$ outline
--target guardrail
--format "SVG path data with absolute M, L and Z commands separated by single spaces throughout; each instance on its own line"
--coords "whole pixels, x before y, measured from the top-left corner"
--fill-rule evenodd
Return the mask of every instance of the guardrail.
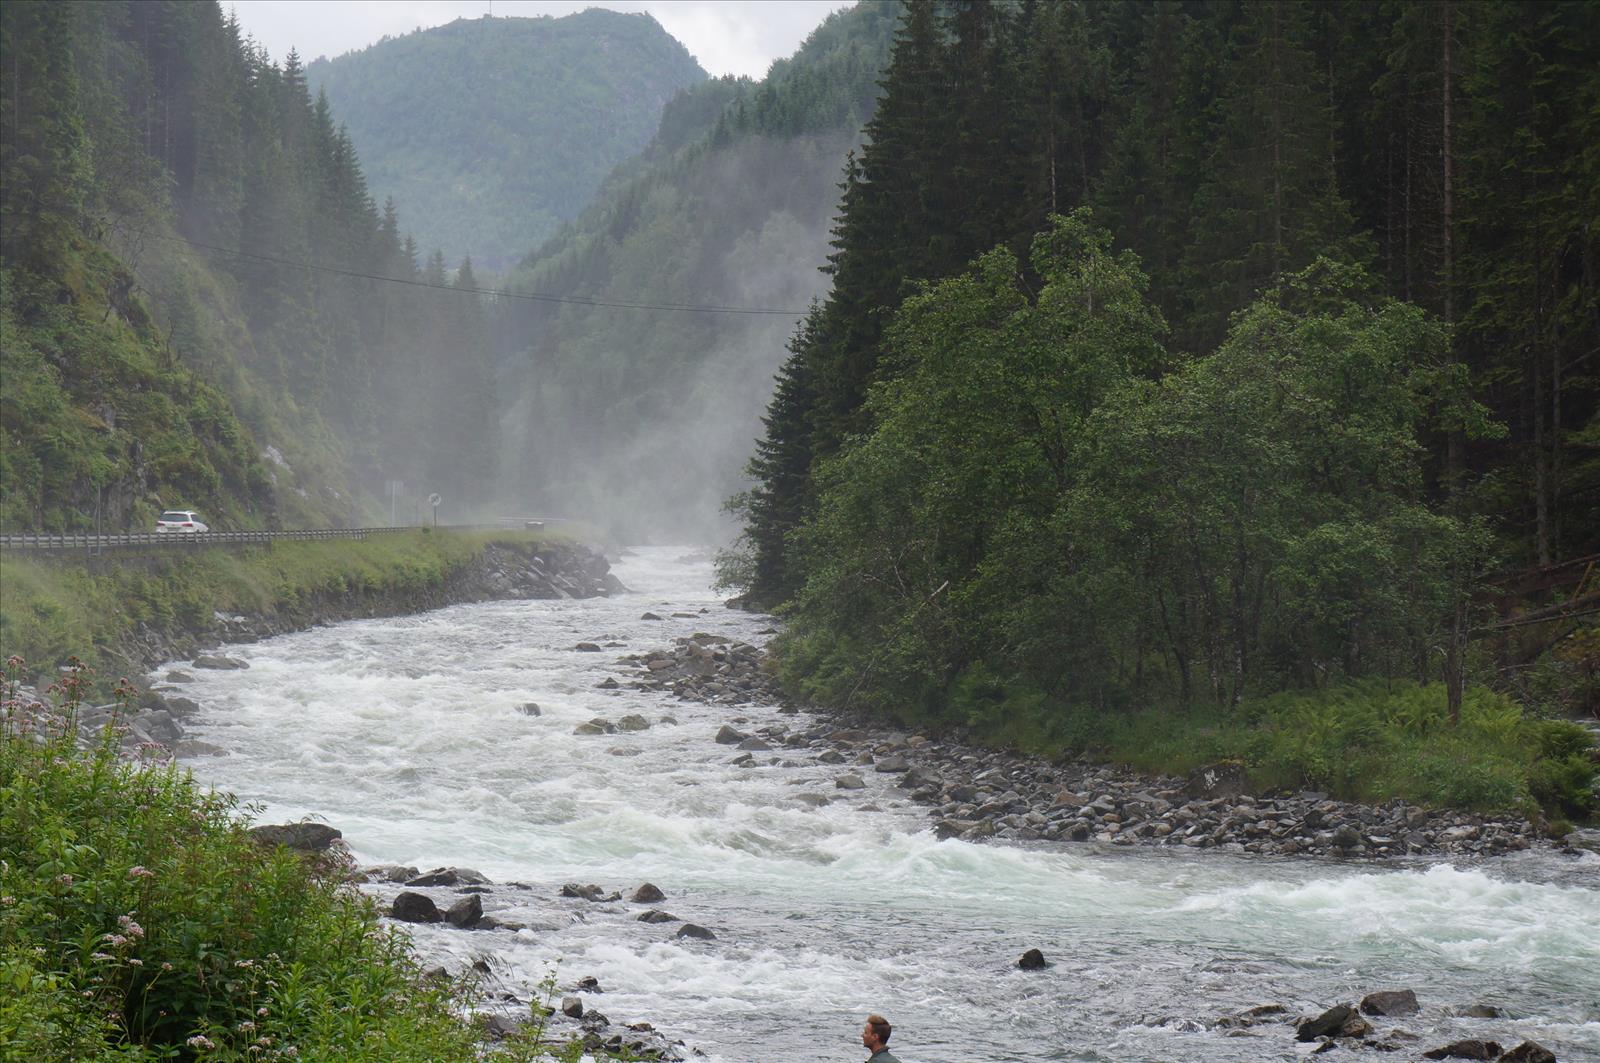
M 0 549 L 64 551 L 71 550 L 96 551 L 104 549 L 157 546 L 168 547 L 263 543 L 301 540 L 363 539 L 370 535 L 415 531 L 415 527 L 387 527 L 381 528 L 187 533 L 181 532 L 157 533 L 132 533 L 108 535 L 78 534 L 0 534 Z
M 182 532 L 116 534 L 110 535 L 25 533 L 19 534 L 0 534 L 0 549 L 94 553 L 109 549 L 155 547 L 190 547 L 235 544 L 256 544 L 286 541 L 347 539 L 363 539 L 371 535 L 413 532 L 424 526 L 401 526 L 347 529 L 186 533 Z M 488 524 L 440 526 L 450 530 L 504 530 L 510 528 L 540 528 L 549 524 L 571 523 L 568 518 L 514 518 Z

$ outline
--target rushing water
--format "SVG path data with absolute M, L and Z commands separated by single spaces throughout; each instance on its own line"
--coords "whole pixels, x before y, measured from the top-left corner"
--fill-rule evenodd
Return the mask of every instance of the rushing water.
M 492 603 L 318 629 L 229 650 L 250 663 L 248 671 L 198 673 L 190 689 L 204 708 L 193 735 L 231 751 L 190 763 L 199 778 L 264 806 L 263 822 L 318 817 L 340 828 L 361 862 L 475 867 L 497 882 L 527 883 L 524 932 L 415 928 L 419 950 L 454 966 L 493 951 L 506 977 L 533 985 L 555 966 L 563 983 L 594 974 L 606 992 L 589 1000 L 616 1022 L 648 1020 L 719 1061 L 857 1059 L 860 1018 L 877 1010 L 896 1023 L 894 1047 L 905 1063 L 980 1060 L 1251 1061 L 1299 1058 L 1289 1027 L 1260 1025 L 1239 1035 L 1213 1027 L 1217 1017 L 1267 1002 L 1310 1013 L 1376 989 L 1415 987 L 1425 1012 L 1397 1025 L 1424 1035 L 1419 1050 L 1466 1036 L 1540 1040 L 1563 1060 L 1600 1059 L 1600 858 L 1526 853 L 1482 864 L 1381 866 L 1178 851 L 935 841 L 923 812 L 871 771 L 866 791 L 835 791 L 837 769 L 779 749 L 793 763 L 739 768 L 711 735 L 732 717 L 792 725 L 772 707 L 730 709 L 681 703 L 662 693 L 596 688 L 603 678 L 624 675 L 616 659 L 700 630 L 758 642 L 764 619 L 725 609 L 709 589 L 709 564 L 677 550 L 644 550 L 615 570 L 633 592 L 608 600 Z M 669 894 L 661 908 L 714 929 L 717 942 L 677 942 L 667 926 L 636 922 L 639 906 L 555 900 L 557 887 L 572 880 L 625 891 L 650 880 Z M 573 736 L 577 723 L 632 713 L 677 719 L 631 735 Z M 1504 1020 L 1450 1019 L 1448 1010 L 1483 1001 L 1505 1009 Z M 1039 946 L 1053 965 L 1040 973 L 1016 970 L 1015 957 Z M 695 619 L 639 620 L 643 611 L 696 611 Z M 620 642 L 602 654 L 574 652 L 577 641 Z M 811 808 L 798 794 L 827 794 L 833 803 Z M 517 711 L 528 700 L 543 707 L 537 718 Z

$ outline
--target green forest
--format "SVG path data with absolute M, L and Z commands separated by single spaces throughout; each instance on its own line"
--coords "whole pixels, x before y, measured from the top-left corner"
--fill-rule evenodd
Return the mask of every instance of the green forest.
M 663 105 L 679 91 L 701 82 L 707 77 L 688 52 L 649 16 L 594 8 L 565 17 L 459 19 L 447 25 L 383 40 L 363 50 L 310 63 L 305 72 L 313 91 L 325 92 L 358 151 L 368 182 L 379 195 L 392 196 L 422 247 L 444 249 L 452 263 L 470 252 L 481 269 L 502 272 L 586 207 L 610 169 L 639 152 L 655 133 Z
M 907 3 L 865 146 L 848 164 L 829 263 L 833 288 L 794 334 L 742 497 L 743 539 L 723 559 L 724 580 L 789 618 L 782 663 L 791 689 L 822 703 L 975 726 L 1044 748 L 1075 745 L 1080 715 L 1158 706 L 1235 714 L 1225 726 L 1256 723 L 1252 698 L 1373 680 L 1430 685 L 1440 717 L 1458 721 L 1468 686 L 1484 682 L 1546 712 L 1595 704 L 1594 602 L 1584 567 L 1554 568 L 1600 547 L 1600 363 L 1600 8 L 1586 3 L 1271 3 L 945 4 Z M 1519 628 L 1508 613 L 1552 606 L 1560 622 Z M 1509 573 L 1532 569 L 1545 597 L 1519 599 Z
M 6 69 L 0 91 L 5 136 L 0 159 L 4 388 L 0 398 L 0 525 L 10 530 L 147 529 L 163 507 L 199 507 L 221 528 L 321 526 L 377 519 L 386 481 L 404 481 L 408 500 L 445 487 L 457 506 L 491 493 L 495 472 L 493 361 L 481 297 L 450 290 L 477 285 L 470 261 L 450 263 L 415 246 L 391 204 L 375 205 L 347 134 L 334 123 L 326 96 L 313 97 L 296 54 L 275 65 L 215 3 L 110 2 L 91 4 L 12 3 L 0 15 Z

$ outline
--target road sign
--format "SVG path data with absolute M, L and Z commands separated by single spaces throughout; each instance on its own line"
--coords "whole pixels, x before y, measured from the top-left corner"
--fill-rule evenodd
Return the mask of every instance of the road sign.
M 429 495 L 428 500 L 430 506 L 436 508 L 442 504 L 442 496 L 436 492 Z

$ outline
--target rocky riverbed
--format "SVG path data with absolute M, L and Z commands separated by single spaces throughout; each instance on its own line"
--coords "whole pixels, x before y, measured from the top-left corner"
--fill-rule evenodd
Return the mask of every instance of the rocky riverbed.
M 714 739 L 733 747 L 738 760 L 753 765 L 803 756 L 837 766 L 836 790 L 862 790 L 865 772 L 893 776 L 912 801 L 924 806 L 938 836 L 1028 842 L 1096 842 L 1122 846 L 1178 846 L 1276 856 L 1298 855 L 1370 859 L 1414 855 L 1492 856 L 1545 843 L 1535 826 L 1519 815 L 1485 816 L 1451 810 L 1431 810 L 1397 800 L 1376 806 L 1334 800 L 1314 791 L 1249 794 L 1241 767 L 1226 763 L 1210 766 L 1187 778 L 1141 775 L 1081 760 L 1060 764 L 977 747 L 947 736 L 937 738 L 893 731 L 863 719 L 808 716 L 802 725 L 767 724 L 741 730 L 744 721 L 734 716 Z M 671 647 L 622 658 L 620 664 L 634 670 L 630 688 L 670 692 L 687 700 L 735 705 L 776 702 L 780 696 L 759 647 L 700 632 L 674 641 Z
M 625 1046 L 647 1020 L 674 1032 L 650 1050 L 683 1054 L 679 1036 L 721 1063 L 757 1057 L 822 1063 L 864 1005 L 895 1015 L 910 1059 L 1051 1059 L 1062 1049 L 1095 1058 L 1255 1063 L 1337 1048 L 1393 1048 L 1392 1059 L 1547 1042 L 1566 1060 L 1593 1046 L 1592 911 L 1593 855 L 1566 855 L 1512 822 L 1434 817 L 1391 828 L 1391 809 L 1365 810 L 1308 794 L 1233 794 L 1227 771 L 1169 780 L 998 755 L 959 742 L 781 706 L 761 663 L 765 619 L 722 610 L 687 563 L 658 552 L 624 564 L 621 576 L 644 593 L 531 607 L 507 603 L 289 636 L 236 654 L 249 669 L 196 668 L 188 659 L 164 669 L 164 698 L 192 696 L 205 710 L 183 719 L 187 736 L 228 750 L 192 761 L 196 774 L 320 835 L 343 828 L 369 864 L 365 889 L 406 928 L 437 976 L 474 977 L 486 992 L 486 1037 L 549 1003 L 552 1032 Z M 1416 1016 L 1368 1015 L 1297 1042 L 1307 1023 L 1377 992 L 1412 989 L 1420 1002 Z M 1289 833 L 1251 836 L 1246 826 L 1266 820 Z M 1361 848 L 1336 844 L 1344 826 L 1360 833 Z M 1478 1004 L 1501 1010 L 1495 1019 L 1467 1013 Z M 1479 829 L 1474 839 L 1443 835 L 1461 826 Z M 1529 847 L 1492 844 L 1520 832 Z M 1390 836 L 1417 848 L 1368 844 Z M 553 996 L 538 984 L 554 968 Z

